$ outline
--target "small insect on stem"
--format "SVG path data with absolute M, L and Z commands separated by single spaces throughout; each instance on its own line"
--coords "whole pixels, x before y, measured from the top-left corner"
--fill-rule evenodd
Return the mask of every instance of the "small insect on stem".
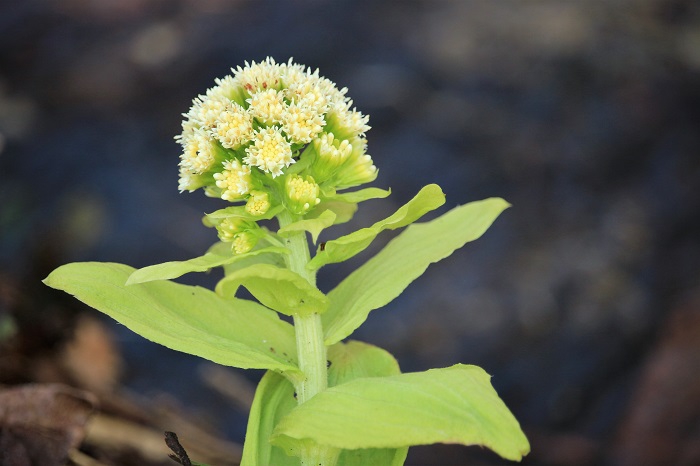
M 322 242 L 321 244 L 320 242 L 319 249 L 321 252 L 325 251 L 326 242 Z

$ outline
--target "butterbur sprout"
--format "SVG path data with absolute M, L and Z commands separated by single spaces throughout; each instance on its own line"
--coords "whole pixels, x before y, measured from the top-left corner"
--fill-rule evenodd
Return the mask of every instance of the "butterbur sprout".
M 123 264 L 91 262 L 68 264 L 52 272 L 44 283 L 72 294 L 152 341 L 229 366 L 268 370 L 259 384 L 251 410 L 241 461 L 242 466 L 315 466 L 403 464 L 410 446 L 440 442 L 487 446 L 506 459 L 519 461 L 529 450 L 529 443 L 516 420 L 490 384 L 490 376 L 479 367 L 461 364 L 415 373 L 403 373 L 392 355 L 379 347 L 348 339 L 369 315 L 393 300 L 431 265 L 480 237 L 509 204 L 498 197 L 457 206 L 432 221 L 411 225 L 444 204 L 446 197 L 438 185 L 428 184 L 390 216 L 348 234 L 316 243 L 325 229 L 350 220 L 361 202 L 388 197 L 391 191 L 374 187 L 345 191 L 376 180 L 378 171 L 367 151 L 368 117 L 353 107 L 346 91 L 318 73 L 291 61 L 280 65 L 269 58 L 234 69 L 230 75 L 215 79 L 215 85 L 194 99 L 176 139 L 181 146 L 178 189 L 190 192 L 200 190 L 231 204 L 204 217 L 203 224 L 216 230 L 219 240 L 204 255 L 190 260 L 153 265 L 137 270 Z M 317 287 L 316 274 L 325 265 L 343 262 L 365 251 L 380 233 L 408 227 L 327 293 Z M 187 273 L 206 271 L 222 267 L 224 276 L 212 291 L 171 281 Z M 172 434 L 168 444 L 183 462 L 188 458 Z M 242 286 L 255 300 L 235 296 Z M 260 222 L 275 219 L 280 229 Z M 309 239 L 319 247 L 312 252 Z

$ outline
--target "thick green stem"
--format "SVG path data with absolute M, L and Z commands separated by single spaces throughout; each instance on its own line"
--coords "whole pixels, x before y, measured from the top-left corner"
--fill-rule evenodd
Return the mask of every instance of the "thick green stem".
M 300 368 L 305 375 L 305 379 L 297 388 L 297 397 L 299 404 L 303 403 L 327 388 L 327 373 L 326 348 L 324 344 L 323 333 L 320 315 L 314 314 L 305 317 L 294 316 L 297 350 Z
M 327 388 L 327 352 L 324 342 L 321 318 L 319 314 L 312 314 L 307 316 L 293 315 L 298 359 L 300 368 L 304 375 L 304 380 L 295 386 L 298 403 L 302 404 Z M 316 279 L 315 273 L 306 269 L 306 265 L 310 259 L 310 254 L 305 232 L 294 232 L 285 238 L 286 245 L 290 252 L 288 263 L 290 270 L 302 276 L 315 286 Z M 334 466 L 339 451 L 319 445 L 311 445 L 302 454 L 301 465 L 328 466 Z M 278 217 L 281 228 L 295 220 L 288 211 L 284 211 Z

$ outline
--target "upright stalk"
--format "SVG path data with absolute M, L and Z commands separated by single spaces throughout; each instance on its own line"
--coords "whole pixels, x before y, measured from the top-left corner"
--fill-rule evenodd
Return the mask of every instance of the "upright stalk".
M 307 316 L 293 315 L 299 366 L 305 377 L 295 388 L 299 405 L 305 402 L 327 388 L 327 353 L 324 341 L 322 323 L 320 315 L 315 313 Z M 315 272 L 309 271 L 306 266 L 310 259 L 309 247 L 305 232 L 301 231 L 290 234 L 285 240 L 286 245 L 290 252 L 288 263 L 289 269 L 303 277 L 315 286 L 316 282 Z M 326 466 L 331 466 L 335 464 L 339 452 L 335 449 L 331 449 L 320 445 L 311 445 L 302 452 L 301 465 Z M 278 215 L 280 227 L 288 225 L 294 220 L 291 214 L 286 210 Z

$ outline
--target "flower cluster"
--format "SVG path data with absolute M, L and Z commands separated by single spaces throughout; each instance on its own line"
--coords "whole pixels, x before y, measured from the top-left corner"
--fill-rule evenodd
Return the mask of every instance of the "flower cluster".
M 195 99 L 182 124 L 182 133 L 175 138 L 181 145 L 179 191 L 193 191 L 202 187 L 208 195 L 229 201 L 245 203 L 245 211 L 252 216 L 263 216 L 272 206 L 282 206 L 297 215 L 306 215 L 329 193 L 370 182 L 376 178 L 377 170 L 366 150 L 365 132 L 369 129 L 367 117 L 352 107 L 352 102 L 346 95 L 347 89 L 338 89 L 334 83 L 313 71 L 291 61 L 282 65 L 269 58 L 259 63 L 251 63 L 233 70 L 231 75 L 216 80 L 216 85 Z

